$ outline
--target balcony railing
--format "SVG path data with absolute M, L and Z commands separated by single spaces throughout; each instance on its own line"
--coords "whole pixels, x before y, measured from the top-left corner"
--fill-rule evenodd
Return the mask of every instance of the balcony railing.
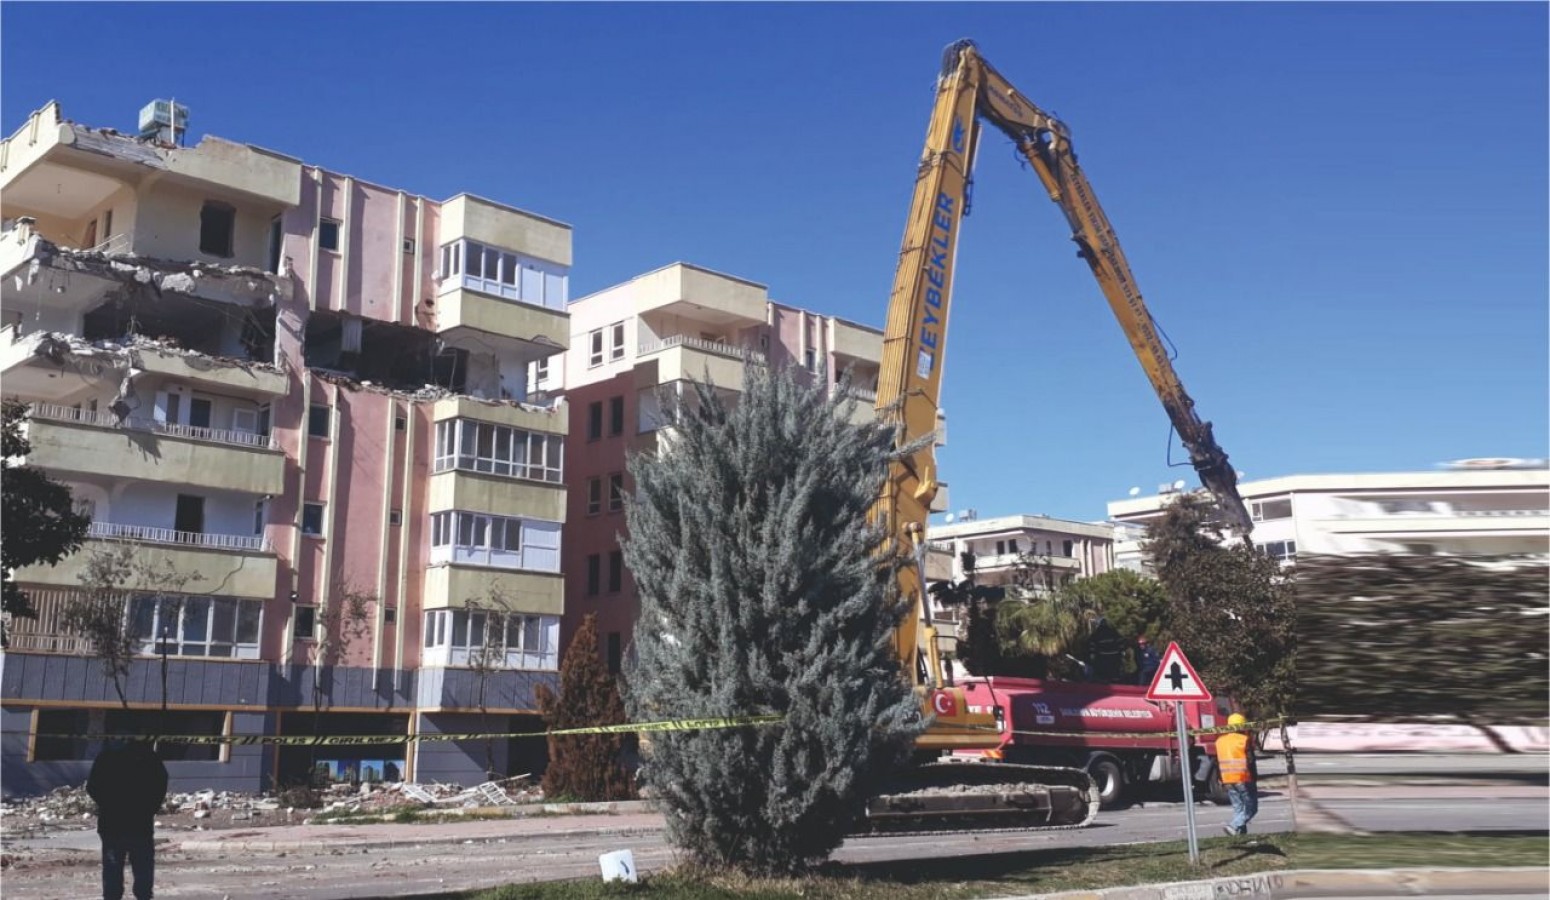
M 267 539 L 261 536 L 221 534 L 182 531 L 174 529 L 93 521 L 88 528 L 88 537 L 112 540 L 131 540 L 149 543 L 177 545 L 254 552 L 268 552 L 270 548 Z
M 840 385 L 836 384 L 831 386 L 831 396 L 838 395 L 843 392 L 859 401 L 875 404 L 877 399 L 877 391 L 874 389 L 869 389 L 853 386 L 846 390 L 842 390 Z
M 133 234 L 125 232 L 113 235 L 106 240 L 91 248 L 87 248 L 85 252 L 101 254 L 109 256 L 118 256 L 131 255 L 133 243 Z
M 276 445 L 272 436 L 231 430 L 206 428 L 134 417 L 119 418 L 112 413 L 82 409 L 47 403 L 36 403 L 31 406 L 30 416 L 35 419 L 92 425 L 100 427 L 158 433 L 206 442 L 267 449 L 274 449 Z
M 638 349 L 639 355 L 643 356 L 676 347 L 684 347 L 730 359 L 747 360 L 759 365 L 764 365 L 768 362 L 763 354 L 744 347 L 683 335 L 672 335 L 656 342 L 643 342 Z

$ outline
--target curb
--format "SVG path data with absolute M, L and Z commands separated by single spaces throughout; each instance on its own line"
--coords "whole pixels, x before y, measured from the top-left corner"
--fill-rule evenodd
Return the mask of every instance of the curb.
M 660 833 L 661 828 L 643 827 L 615 827 L 617 828 L 571 829 L 509 835 L 488 835 L 473 837 L 449 835 L 426 835 L 418 837 L 362 838 L 327 836 L 321 833 L 314 840 L 236 840 L 232 841 L 196 840 L 170 844 L 169 848 L 192 853 L 202 853 L 236 851 L 270 851 L 315 850 L 326 836 L 329 847 L 352 848 L 380 848 L 449 844 L 484 844 L 511 843 L 538 838 L 561 838 L 613 837 L 651 835 Z
M 1270 898 L 1274 900 L 1336 896 L 1398 897 L 1442 893 L 1537 892 L 1550 888 L 1550 875 L 1545 868 L 1514 867 L 1510 868 L 1441 868 L 1286 870 L 1207 880 L 1004 897 L 996 900 L 1213 900 L 1220 897 Z

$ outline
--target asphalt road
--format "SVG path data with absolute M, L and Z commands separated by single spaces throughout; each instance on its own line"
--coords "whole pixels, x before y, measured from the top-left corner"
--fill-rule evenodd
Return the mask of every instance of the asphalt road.
M 674 860 L 659 831 L 613 836 L 591 834 L 480 840 L 459 844 L 359 847 L 329 846 L 329 826 L 318 826 L 316 847 L 289 851 L 163 852 L 158 859 L 158 898 L 333 900 L 339 898 L 403 897 L 490 886 L 506 882 L 596 876 L 599 854 L 627 848 L 634 852 L 638 868 L 648 872 L 670 865 Z M 1300 797 L 1342 826 L 1361 830 L 1544 831 L 1550 818 L 1549 790 L 1529 783 L 1477 784 L 1370 783 L 1360 778 L 1308 778 Z M 839 862 L 866 863 L 999 854 L 1013 851 L 1182 839 L 1186 813 L 1178 803 L 1156 802 L 1101 815 L 1092 827 L 1071 831 L 867 838 L 850 841 L 834 856 Z M 6 900 L 93 896 L 98 890 L 99 872 L 93 834 L 83 833 L 42 841 L 6 843 L 23 851 L 4 872 Z M 1272 778 L 1266 787 L 1252 832 L 1289 831 L 1292 813 L 1282 780 Z M 1231 814 L 1228 808 L 1202 804 L 1196 810 L 1201 836 L 1216 836 Z M 433 834 L 435 826 L 404 825 L 404 836 Z M 1452 763 L 1435 767 L 1444 773 L 1458 770 Z
M 599 854 L 627 848 L 633 851 L 638 869 L 648 872 L 668 866 L 675 860 L 659 832 L 626 836 L 571 836 L 380 848 L 329 848 L 327 826 L 318 828 L 318 848 L 309 851 L 204 853 L 163 852 L 157 862 L 157 897 L 162 898 L 313 900 L 408 896 L 490 886 L 506 882 L 562 879 L 597 875 Z M 1003 853 L 1010 851 L 1182 839 L 1186 814 L 1181 805 L 1164 804 L 1102 814 L 1094 825 L 1081 830 L 869 838 L 850 841 L 834 856 L 839 862 L 868 863 Z M 96 853 L 86 849 L 40 851 L 5 870 L 5 900 L 31 900 L 93 896 L 100 876 Z M 1290 808 L 1284 795 L 1264 796 L 1254 831 L 1283 831 L 1290 828 Z M 1218 834 L 1230 815 L 1229 808 L 1199 805 L 1196 818 L 1202 835 Z M 69 844 L 90 847 L 90 835 Z M 406 825 L 404 829 L 435 827 Z

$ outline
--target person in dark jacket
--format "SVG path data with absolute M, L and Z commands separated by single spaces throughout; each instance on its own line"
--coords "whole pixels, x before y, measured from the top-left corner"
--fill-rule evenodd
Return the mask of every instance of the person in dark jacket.
M 1120 683 L 1123 679 L 1124 640 L 1119 633 L 1104 617 L 1099 617 L 1089 641 L 1089 661 L 1092 671 L 1092 680 L 1103 683 Z
M 149 742 L 113 740 L 109 742 L 93 762 L 87 785 L 88 793 L 98 806 L 97 830 L 102 844 L 103 900 L 122 900 L 124 893 L 124 868 L 127 860 L 133 874 L 133 895 L 136 900 L 152 900 L 154 878 L 154 818 L 165 802 L 168 784 L 167 770 Z
M 1138 636 L 1134 650 L 1134 659 L 1137 672 L 1137 684 L 1149 687 L 1160 665 L 1159 655 L 1146 636 Z

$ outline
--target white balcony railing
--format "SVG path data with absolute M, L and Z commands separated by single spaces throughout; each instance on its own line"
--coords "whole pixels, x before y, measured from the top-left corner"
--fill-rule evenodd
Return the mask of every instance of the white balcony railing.
M 157 433 L 207 442 L 274 450 L 276 446 L 272 436 L 232 430 L 206 428 L 134 417 L 121 419 L 109 412 L 87 410 L 47 403 L 31 404 L 30 416 L 34 419 L 85 424 L 101 427 Z
M 268 552 L 270 548 L 267 539 L 261 536 L 221 534 L 181 531 L 167 528 L 113 523 L 94 521 L 89 525 L 88 537 L 112 540 L 129 540 L 160 544 L 180 545 L 253 552 Z
M 874 389 L 869 389 L 853 386 L 843 392 L 862 402 L 875 404 L 877 399 L 877 391 Z M 831 386 L 831 396 L 842 393 L 842 389 L 840 385 L 836 384 Z
M 101 254 L 109 256 L 118 256 L 131 255 L 133 243 L 133 235 L 127 232 L 113 235 L 106 240 L 91 248 L 87 248 L 85 252 Z
M 683 335 L 672 335 L 655 342 L 643 342 L 638 349 L 639 355 L 643 356 L 676 347 L 684 347 L 730 359 L 747 360 L 759 365 L 765 365 L 767 361 L 762 353 L 740 346 Z

